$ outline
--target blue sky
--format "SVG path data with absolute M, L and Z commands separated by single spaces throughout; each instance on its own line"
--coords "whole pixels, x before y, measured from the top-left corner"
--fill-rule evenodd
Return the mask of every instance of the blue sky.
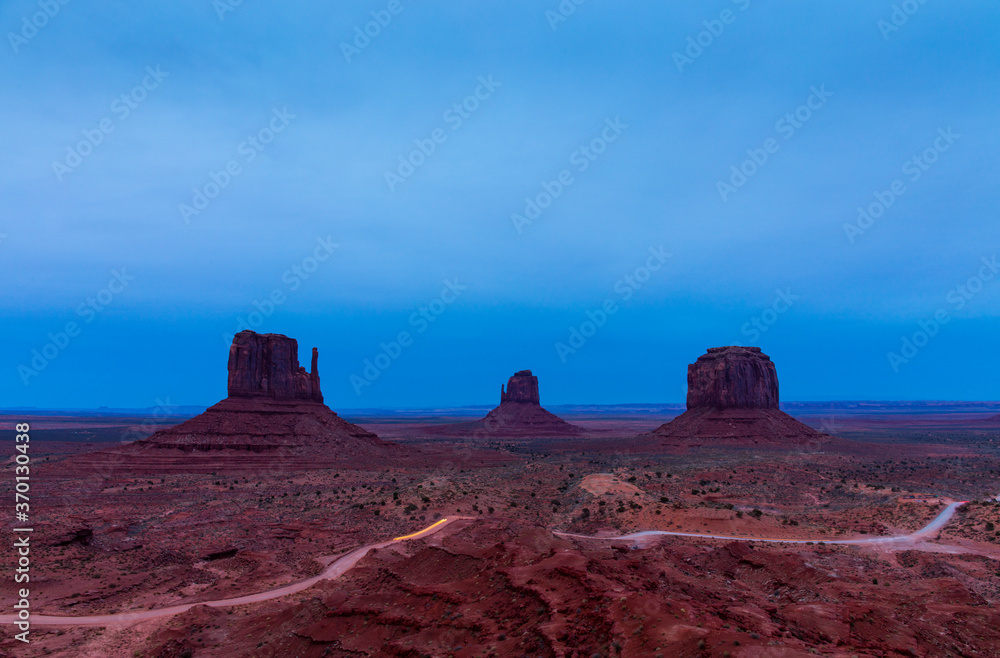
M 179 1 L 160 7 L 105 2 L 59 5 L 16 0 L 0 6 L 0 134 L 0 252 L 3 406 L 74 407 L 212 403 L 225 395 L 226 339 L 243 321 L 299 339 L 303 360 L 318 345 L 324 393 L 334 408 L 443 406 L 494 402 L 500 382 L 523 367 L 540 375 L 543 404 L 682 401 L 687 365 L 711 345 L 758 344 L 777 362 L 783 399 L 1000 399 L 995 344 L 1000 283 L 991 266 L 1000 246 L 1000 131 L 997 127 L 1000 6 L 990 2 L 903 4 L 886 1 L 647 3 L 584 2 L 564 17 L 557 1 L 286 3 Z

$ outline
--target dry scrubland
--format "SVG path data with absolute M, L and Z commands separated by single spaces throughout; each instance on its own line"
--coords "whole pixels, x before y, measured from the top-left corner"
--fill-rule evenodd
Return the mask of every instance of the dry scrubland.
M 220 599 L 267 589 L 315 575 L 334 557 L 362 545 L 413 532 L 447 516 L 471 516 L 435 536 L 374 551 L 342 577 L 278 600 L 233 608 L 197 608 L 176 617 L 117 627 L 35 627 L 28 651 L 6 639 L 0 648 L 7 655 L 270 656 L 427 655 L 638 656 L 947 655 L 992 656 L 1000 639 L 1000 503 L 995 502 L 1000 460 L 992 429 L 908 437 L 904 423 L 892 440 L 858 441 L 859 449 L 844 453 L 734 449 L 672 452 L 608 436 L 613 419 L 600 419 L 596 438 L 542 439 L 497 442 L 489 437 L 461 450 L 496 452 L 492 467 L 462 468 L 460 462 L 374 470 L 282 468 L 197 474 L 130 475 L 124 463 L 100 472 L 45 477 L 78 456 L 80 445 L 50 442 L 37 468 L 33 607 L 50 615 L 88 615 Z M 606 536 L 648 529 L 753 537 L 814 539 L 814 544 L 785 545 L 667 537 L 639 545 L 558 538 L 551 530 Z M 950 500 L 971 500 L 941 532 L 917 546 L 890 548 L 826 545 L 822 540 L 907 534 L 926 525 Z M 393 425 L 397 440 L 439 454 L 457 446 L 454 439 L 427 437 L 420 422 Z

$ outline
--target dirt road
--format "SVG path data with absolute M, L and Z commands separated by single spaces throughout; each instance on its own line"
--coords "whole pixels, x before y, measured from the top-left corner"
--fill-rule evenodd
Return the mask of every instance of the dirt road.
M 457 520 L 468 520 L 473 517 L 453 517 L 443 519 L 420 531 L 393 539 L 360 547 L 336 559 L 319 574 L 308 579 L 270 590 L 234 598 L 177 605 L 159 609 L 101 615 L 72 617 L 32 614 L 30 620 L 33 624 L 44 625 L 103 626 L 127 623 L 171 616 L 184 612 L 199 604 L 214 607 L 224 607 L 255 603 L 275 599 L 307 589 L 319 581 L 336 578 L 352 568 L 373 549 L 380 549 L 399 542 L 427 537 L 442 530 Z M 915 543 L 936 532 L 952 518 L 956 509 L 967 501 L 950 503 L 940 514 L 925 527 L 906 535 L 834 540 L 825 540 L 820 538 L 796 539 L 759 538 L 653 530 L 637 532 L 625 535 L 603 537 L 554 532 L 557 536 L 572 538 L 613 541 L 631 540 L 637 543 L 644 539 L 659 536 L 673 536 L 763 542 L 802 544 L 806 543 L 851 544 L 857 545 L 872 544 Z M 0 624 L 11 624 L 17 621 L 14 615 L 0 615 Z
M 195 606 L 202 605 L 213 607 L 224 607 L 261 602 L 281 597 L 304 590 L 322 580 L 337 578 L 357 564 L 370 550 L 383 548 L 398 542 L 424 538 L 442 530 L 452 523 L 469 517 L 452 517 L 443 519 L 418 532 L 386 541 L 360 547 L 336 559 L 319 574 L 311 578 L 267 591 L 226 599 L 177 605 L 159 609 L 101 615 L 64 617 L 35 614 L 30 615 L 30 623 L 40 625 L 55 625 L 100 626 L 140 621 L 169 616 L 185 612 Z M 0 615 L 0 624 L 13 624 L 17 620 L 14 615 Z
M 742 537 L 722 535 L 690 533 L 658 530 L 644 531 L 617 536 L 593 536 L 554 532 L 557 536 L 574 538 L 615 541 L 626 540 L 637 540 L 658 536 L 674 536 L 717 539 L 760 542 L 803 544 L 807 543 L 848 544 L 854 545 L 875 544 L 914 543 L 934 533 L 946 524 L 953 516 L 957 508 L 969 501 L 950 503 L 941 513 L 926 526 L 910 534 L 887 537 L 873 537 L 837 540 L 833 539 L 813 538 L 802 539 Z

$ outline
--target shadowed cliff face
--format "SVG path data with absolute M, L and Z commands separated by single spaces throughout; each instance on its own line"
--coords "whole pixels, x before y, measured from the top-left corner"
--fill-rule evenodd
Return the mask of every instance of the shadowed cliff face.
M 532 375 L 531 370 L 522 370 L 510 377 L 507 384 L 506 391 L 501 386 L 501 404 L 508 403 L 525 403 L 529 404 L 540 405 L 538 381 L 537 377 Z
M 778 382 L 774 363 L 756 347 L 742 347 L 731 346 L 711 348 L 688 367 L 687 409 L 710 408 L 723 409 L 734 408 L 757 409 L 779 409 Z
M 313 348 L 311 374 L 299 365 L 297 340 L 278 334 L 260 334 L 250 331 L 242 331 L 236 335 L 230 348 L 228 367 L 228 395 L 232 398 L 264 397 L 277 400 L 304 400 L 323 401 L 318 374 L 318 350 Z

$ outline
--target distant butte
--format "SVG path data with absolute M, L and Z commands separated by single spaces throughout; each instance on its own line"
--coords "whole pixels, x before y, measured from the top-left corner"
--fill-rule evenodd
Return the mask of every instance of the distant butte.
M 832 438 L 809 427 L 779 409 L 778 380 L 774 363 L 757 347 L 728 346 L 711 348 L 688 367 L 687 411 L 645 436 L 651 438 L 658 438 L 671 445 L 737 445 L 775 447 L 800 447 L 817 444 Z
M 538 378 L 529 370 L 523 370 L 517 372 L 509 378 L 506 389 L 501 384 L 500 398 L 501 406 L 506 404 L 522 403 L 540 407 L 540 399 L 538 383 Z
M 582 434 L 584 430 L 565 421 L 541 407 L 540 402 L 538 379 L 529 369 L 517 372 L 508 379 L 506 390 L 501 385 L 501 398 L 500 405 L 492 410 L 480 421 L 486 430 L 495 434 L 525 436 L 557 436 Z
M 491 410 L 485 417 L 477 421 L 427 428 L 428 432 L 448 435 L 467 434 L 483 437 L 534 437 L 577 436 L 586 432 L 583 428 L 570 424 L 540 406 L 538 378 L 529 370 L 520 370 L 509 378 L 506 387 L 501 384 L 500 405 Z
M 199 471 L 212 468 L 264 465 L 274 468 L 316 468 L 344 462 L 379 464 L 387 458 L 405 455 L 410 451 L 399 445 L 381 440 L 377 435 L 343 419 L 323 403 L 318 370 L 318 349 L 312 349 L 311 373 L 299 365 L 297 340 L 280 334 L 260 334 L 245 330 L 235 335 L 228 356 L 228 397 L 194 418 L 113 451 L 135 465 L 155 469 Z

